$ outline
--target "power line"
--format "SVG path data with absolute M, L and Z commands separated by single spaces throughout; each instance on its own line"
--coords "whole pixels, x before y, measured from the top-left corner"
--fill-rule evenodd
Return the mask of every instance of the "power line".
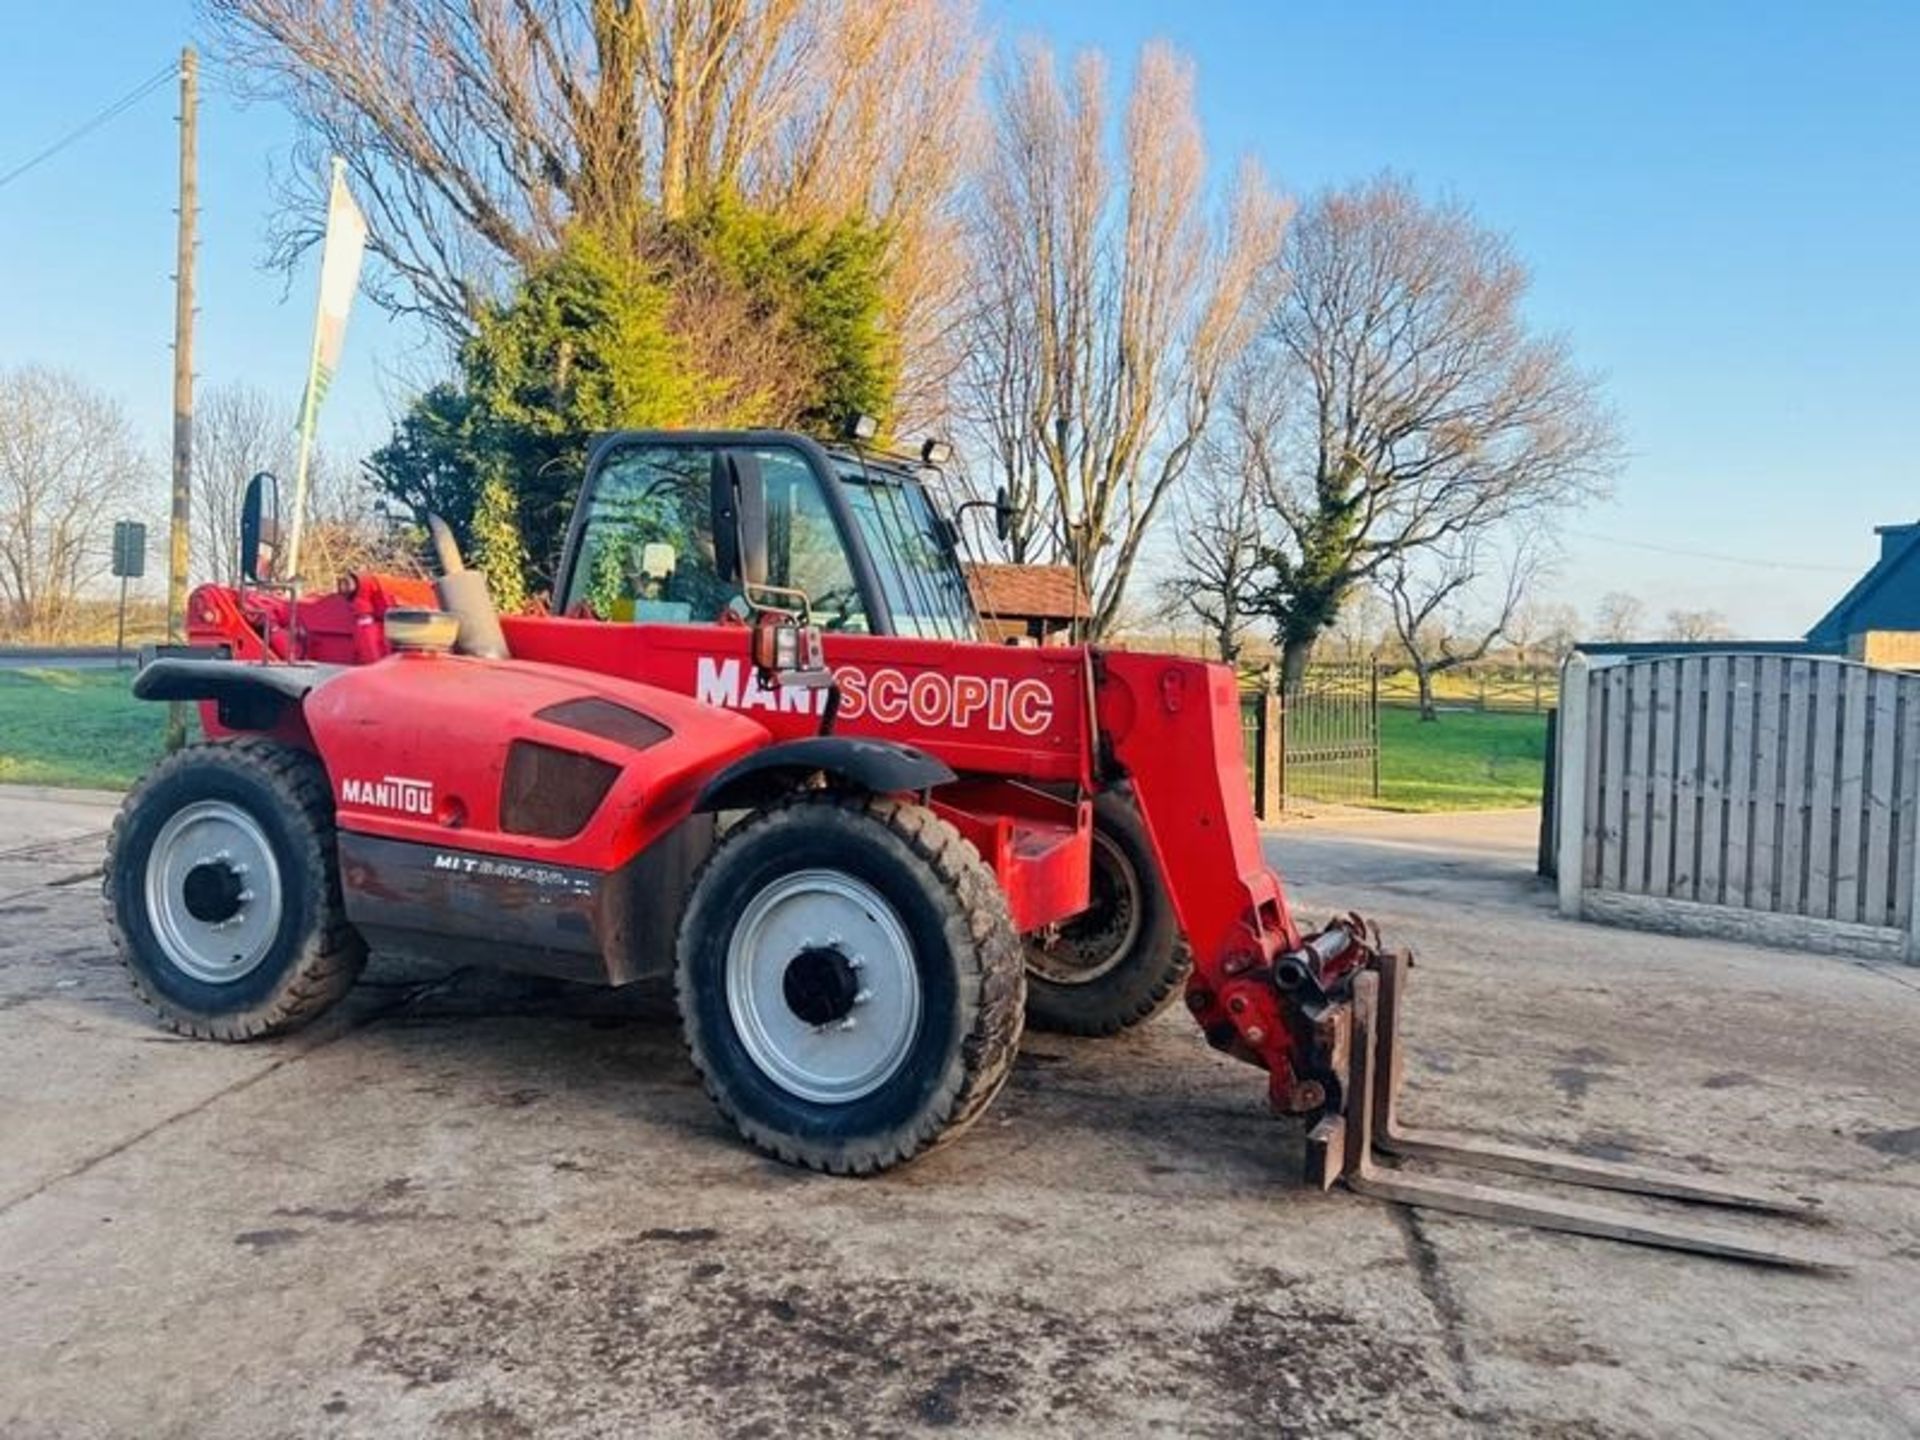
M 1576 530 L 1567 530 L 1567 534 L 1586 540 L 1637 549 L 1671 556 L 1770 569 L 1781 569 L 1840 574 L 1857 574 L 1857 567 L 1745 557 L 1629 539 Z
M 33 156 L 0 176 L 0 188 L 5 186 L 107 123 L 171 80 L 178 71 L 177 62 L 170 61 L 165 67 L 118 100 L 110 104 Z

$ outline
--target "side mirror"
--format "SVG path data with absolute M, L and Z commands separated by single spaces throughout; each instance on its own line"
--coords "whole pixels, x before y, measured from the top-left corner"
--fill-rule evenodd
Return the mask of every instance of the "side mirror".
M 716 566 L 721 579 L 738 584 L 743 591 L 764 586 L 767 572 L 767 530 L 764 480 L 758 458 L 744 451 L 722 450 L 715 453 L 711 473 L 711 507 Z
M 1003 542 L 1007 541 L 1012 533 L 1017 516 L 1007 489 L 1003 486 L 997 490 L 994 500 L 994 516 L 997 538 Z
M 278 482 L 274 475 L 264 471 L 253 475 L 244 493 L 240 525 L 241 571 L 246 581 L 257 584 L 269 584 L 275 580 L 281 543 Z

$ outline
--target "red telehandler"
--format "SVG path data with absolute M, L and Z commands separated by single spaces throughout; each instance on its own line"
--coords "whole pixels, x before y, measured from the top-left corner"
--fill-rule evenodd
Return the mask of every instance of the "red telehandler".
M 1792 1212 L 1779 1196 L 1628 1167 L 1402 1131 L 1392 1114 L 1401 1068 L 1397 1021 L 1407 962 L 1354 916 L 1305 932 L 1262 855 L 1245 779 L 1235 676 L 1214 663 L 1091 647 L 983 645 L 961 562 L 958 525 L 930 503 L 921 466 L 776 431 L 618 433 L 593 446 L 546 615 L 499 616 L 437 518 L 435 582 L 363 573 L 318 596 L 275 581 L 277 488 L 259 476 L 242 515 L 243 584 L 199 587 L 189 601 L 190 643 L 144 656 L 137 696 L 199 703 L 207 740 L 163 760 L 129 796 L 113 832 L 104 888 L 117 946 L 141 996 L 177 1031 L 227 1041 L 270 1036 L 308 1022 L 346 994 L 370 953 L 477 962 L 610 985 L 672 976 L 689 1052 L 716 1104 L 751 1142 L 789 1162 L 841 1174 L 873 1174 L 952 1138 L 982 1113 L 1008 1075 L 1024 1022 L 1093 1035 L 1126 1029 L 1180 993 L 1211 1045 L 1264 1070 L 1272 1108 L 1308 1121 L 1310 1179 L 1404 1202 L 1769 1263 L 1803 1263 L 1767 1242 L 1684 1223 L 1375 1166 L 1376 1151 L 1721 1205 Z

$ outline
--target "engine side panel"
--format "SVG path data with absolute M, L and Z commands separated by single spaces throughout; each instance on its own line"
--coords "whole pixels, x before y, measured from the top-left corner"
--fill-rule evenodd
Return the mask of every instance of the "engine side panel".
M 480 963 L 614 985 L 667 970 L 690 873 L 713 847 L 713 818 L 690 813 L 701 787 L 717 770 L 767 744 L 767 731 L 753 721 L 646 687 L 546 666 L 408 653 L 336 673 L 307 695 L 304 714 L 334 789 L 344 899 L 349 916 L 378 951 L 433 960 Z
M 742 716 L 725 714 L 653 688 L 517 661 L 489 662 L 448 655 L 404 654 L 342 672 L 308 696 L 304 716 L 333 785 L 341 830 L 419 845 L 483 852 L 495 858 L 604 873 L 618 869 L 687 817 L 702 786 L 717 770 L 768 742 L 767 729 Z M 560 763 L 543 773 L 549 789 L 568 764 L 609 778 L 574 828 L 563 835 L 545 813 L 516 824 L 514 810 L 539 811 L 543 794 L 518 795 L 510 787 L 529 748 Z M 602 699 L 655 723 L 641 733 L 620 735 L 565 722 L 571 703 Z

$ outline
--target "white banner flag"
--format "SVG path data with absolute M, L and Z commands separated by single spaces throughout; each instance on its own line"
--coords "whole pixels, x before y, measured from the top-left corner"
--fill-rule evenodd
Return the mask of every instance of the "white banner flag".
M 343 349 L 347 319 L 357 287 L 368 233 L 366 221 L 345 183 L 345 161 L 334 158 L 327 224 L 323 246 L 317 314 L 308 375 L 301 409 L 297 473 L 286 562 L 289 578 L 297 576 L 312 443 L 318 410 L 338 366 Z
M 316 411 L 327 390 L 343 350 L 347 318 L 357 287 L 368 232 L 365 220 L 345 183 L 343 162 L 335 160 L 322 262 L 310 387 L 314 390 L 311 408 Z

